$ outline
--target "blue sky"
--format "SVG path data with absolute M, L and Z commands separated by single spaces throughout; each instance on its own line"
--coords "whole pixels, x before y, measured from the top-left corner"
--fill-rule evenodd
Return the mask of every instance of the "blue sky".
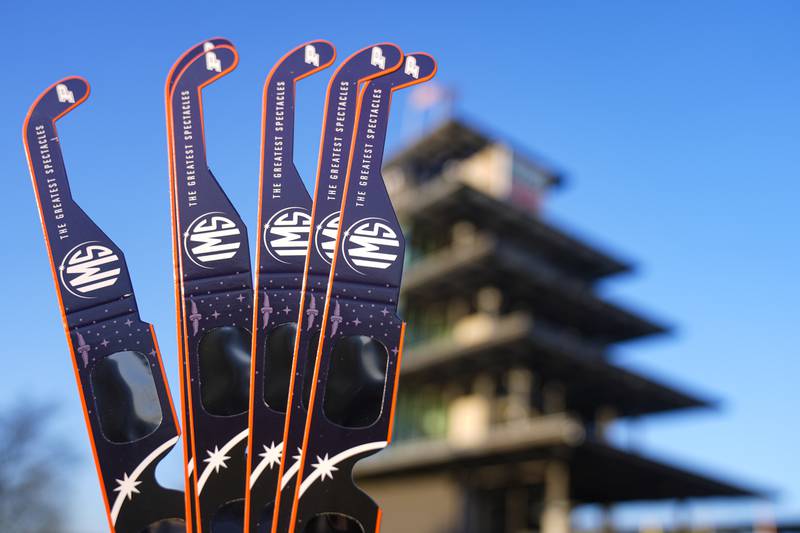
M 440 61 L 439 80 L 459 91 L 459 110 L 548 158 L 568 173 L 568 184 L 547 202 L 546 217 L 637 263 L 637 273 L 605 282 L 602 293 L 675 326 L 671 335 L 618 347 L 617 358 L 624 364 L 720 400 L 719 410 L 640 420 L 634 438 L 648 453 L 776 492 L 775 507 L 746 503 L 691 506 L 691 514 L 701 521 L 731 520 L 774 510 L 781 516 L 800 516 L 800 464 L 796 457 L 799 360 L 797 356 L 800 249 L 796 198 L 800 190 L 800 67 L 800 4 L 792 2 L 484 2 L 479 7 L 456 2 L 348 3 L 274 3 L 262 1 L 235 8 L 219 3 L 136 3 L 135 9 L 98 2 L 17 3 L 2 8 L 3 35 L 20 50 L 7 49 L 0 95 L 0 168 L 5 169 L 4 256 L 0 269 L 6 302 L 0 309 L 7 365 L 0 377 L 0 406 L 18 397 L 42 397 L 60 403 L 63 430 L 87 458 L 88 447 L 19 133 L 26 110 L 40 91 L 61 77 L 78 73 L 94 87 L 89 101 L 58 124 L 73 189 L 80 204 L 126 253 L 142 316 L 156 325 L 169 377 L 177 384 L 163 106 L 163 80 L 174 59 L 190 45 L 217 34 L 233 40 L 242 56 L 239 69 L 206 92 L 206 126 L 210 164 L 246 220 L 255 220 L 261 84 L 272 63 L 295 44 L 318 37 L 333 41 L 341 57 L 372 42 L 390 40 L 409 51 L 429 51 Z M 314 174 L 325 74 L 303 81 L 299 91 L 297 164 L 309 181 Z M 65 497 L 76 532 L 104 531 L 100 496 L 89 459 L 75 470 L 77 490 Z M 633 525 L 671 515 L 663 507 L 638 507 L 620 510 L 619 519 Z M 404 98 L 400 97 L 394 110 L 390 145 L 402 143 Z M 175 462 L 166 466 L 166 478 L 174 477 Z

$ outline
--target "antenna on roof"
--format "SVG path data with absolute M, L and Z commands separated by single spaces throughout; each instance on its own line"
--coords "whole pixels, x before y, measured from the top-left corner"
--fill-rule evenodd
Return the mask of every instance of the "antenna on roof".
M 453 87 L 438 83 L 429 82 L 415 87 L 410 91 L 401 122 L 400 130 L 404 142 L 413 141 L 437 125 L 455 116 L 455 108 L 458 97 L 458 93 Z

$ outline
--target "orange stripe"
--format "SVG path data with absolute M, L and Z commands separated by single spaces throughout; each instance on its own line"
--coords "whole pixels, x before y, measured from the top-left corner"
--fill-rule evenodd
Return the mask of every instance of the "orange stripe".
M 297 474 L 297 481 L 295 487 L 295 493 L 289 533 L 294 533 L 298 509 L 299 491 L 303 478 L 305 458 L 315 407 L 316 396 L 320 365 L 320 356 L 323 350 L 327 319 L 329 311 L 332 280 L 335 271 L 338 254 L 336 252 L 339 246 L 342 226 L 342 212 L 348 189 L 350 171 L 354 152 L 362 99 L 366 88 L 366 83 L 359 92 L 356 102 L 354 124 L 350 149 L 348 155 L 348 162 L 340 209 L 340 215 L 333 255 L 326 292 L 325 302 L 320 329 L 320 337 L 315 358 L 315 362 L 312 385 L 310 394 L 302 447 L 302 457 Z
M 387 445 L 390 444 L 393 436 L 393 432 L 395 411 L 397 403 L 397 398 L 403 349 L 406 328 L 406 324 L 404 321 L 401 326 L 400 340 L 395 368 L 395 375 L 394 388 L 391 402 L 389 425 L 387 431 Z
M 55 131 L 55 121 L 79 105 L 88 98 L 90 91 L 90 86 L 84 78 L 78 77 L 69 77 L 55 83 L 43 92 L 30 107 L 25 119 L 23 127 L 23 141 L 26 152 L 26 156 L 35 194 L 50 264 L 63 325 L 72 357 L 72 364 L 76 382 L 78 385 L 81 404 L 85 421 L 89 435 L 93 458 L 100 482 L 103 487 L 103 500 L 111 533 L 115 533 L 115 528 L 111 516 L 110 507 L 107 497 L 107 489 L 103 477 L 87 407 L 82 388 L 78 366 L 61 295 L 51 247 L 47 230 L 36 180 L 32 157 L 27 137 L 29 123 L 33 111 L 44 96 L 48 93 L 57 85 L 71 79 L 81 79 L 87 84 L 87 93 L 64 111 L 52 120 L 52 126 Z
M 328 315 L 329 311 L 331 290 L 336 266 L 337 256 L 342 230 L 342 217 L 349 184 L 349 178 L 355 146 L 356 137 L 360 115 L 361 104 L 366 87 L 366 83 L 359 92 L 355 107 L 355 114 L 345 182 L 342 194 L 340 208 L 340 217 L 331 265 L 320 332 L 320 340 L 317 349 L 313 379 L 309 400 L 309 407 L 306 419 L 302 449 L 302 457 L 296 477 L 295 490 L 289 533 L 294 533 L 296 525 L 298 503 L 300 486 L 303 478 L 305 458 L 313 416 L 320 363 L 320 357 L 324 343 Z M 401 53 L 400 61 L 391 67 L 359 80 L 360 83 L 388 74 L 398 69 L 402 63 L 403 58 Z M 354 55 L 371 48 L 390 43 L 382 43 L 362 49 Z M 321 165 L 321 158 L 323 146 L 321 139 L 319 165 Z M 318 181 L 321 168 L 318 167 Z M 316 203 L 316 190 L 314 200 Z M 313 227 L 313 218 L 311 227 Z
M 188 54 L 188 50 L 178 58 L 175 64 L 169 70 L 165 87 L 165 101 L 168 153 L 168 166 L 170 197 L 170 206 L 173 266 L 176 308 L 176 327 L 179 382 L 181 395 L 180 400 L 184 424 L 188 419 L 186 393 L 186 367 L 185 356 L 181 339 L 181 329 L 182 301 L 180 297 L 179 284 L 178 245 L 177 241 L 174 185 L 175 179 L 173 169 L 172 116 L 172 108 L 170 98 L 171 87 L 170 81 L 178 63 L 184 60 Z M 188 470 L 189 448 L 193 446 L 190 440 L 190 428 L 184 428 L 183 444 L 184 499 L 186 531 L 193 532 L 193 502 L 190 493 L 191 483 Z
M 299 352 L 300 339 L 302 335 L 303 316 L 308 277 L 308 272 L 314 233 L 314 218 L 316 207 L 317 190 L 319 186 L 323 149 L 323 143 L 327 120 L 327 112 L 329 105 L 329 99 L 334 80 L 348 60 L 345 60 L 334 72 L 329 81 L 323 111 L 323 116 L 318 155 L 318 162 L 312 206 L 310 217 L 310 229 L 306 257 L 304 265 L 304 272 L 300 295 L 300 301 L 298 309 L 297 332 L 295 338 L 286 415 L 284 426 L 284 453 L 282 453 L 278 476 L 271 533 L 284 533 L 277 531 L 280 512 L 280 503 L 282 494 L 281 487 L 287 453 L 286 449 L 292 413 L 293 397 Z M 291 516 L 294 517 L 294 509 Z
M 181 432 L 180 424 L 178 424 L 177 417 L 174 406 L 163 364 L 157 339 L 155 333 L 154 326 L 150 324 L 150 330 L 151 336 L 156 352 L 156 357 L 160 370 L 167 396 L 171 413 L 172 413 L 173 421 L 177 435 L 180 436 Z
M 193 406 L 194 400 L 192 388 L 187 383 L 187 390 L 189 413 L 189 422 L 193 451 L 193 458 L 195 463 L 193 471 L 193 480 L 197 529 L 198 533 L 202 533 L 203 525 L 201 519 L 201 514 L 199 494 L 197 490 L 198 476 L 198 457 L 196 447 L 196 437 L 194 419 L 194 410 Z M 180 283 L 181 309 L 181 322 L 179 331 L 183 332 L 183 344 L 186 376 L 190 378 L 191 374 L 191 367 L 187 358 L 188 350 L 188 331 L 185 316 L 185 289 L 182 276 L 183 266 L 182 254 L 178 253 L 178 269 L 176 283 Z M 198 105 L 200 111 L 201 125 L 201 132 L 200 141 L 204 146 L 205 152 L 205 140 L 202 125 L 202 116 L 203 118 L 201 91 L 204 87 L 235 69 L 238 64 L 238 54 L 233 46 L 221 45 L 214 49 L 226 48 L 232 51 L 234 55 L 234 61 L 229 68 L 219 73 L 197 87 Z M 204 51 L 198 54 L 183 68 L 175 79 L 175 83 L 169 92 L 169 105 L 170 125 L 169 129 L 171 152 L 174 148 L 172 124 L 172 108 L 171 103 L 175 88 L 182 75 L 199 57 L 203 56 L 208 52 Z M 177 229 L 180 212 L 179 203 L 175 194 L 174 206 L 175 210 L 175 219 L 174 228 Z M 177 163 L 174 157 L 171 157 L 174 176 L 177 176 Z
M 370 83 L 366 83 L 359 93 L 356 106 L 356 113 L 350 150 L 348 160 L 347 170 L 340 211 L 340 221 L 330 270 L 320 334 L 321 341 L 318 346 L 316 357 L 313 382 L 309 402 L 309 409 L 307 417 L 303 443 L 303 457 L 297 475 L 298 482 L 295 488 L 294 504 L 289 533 L 294 533 L 296 526 L 300 482 L 302 481 L 305 459 L 315 407 L 318 379 L 330 305 L 343 224 L 345 207 L 357 136 L 363 98 Z M 430 75 L 423 78 L 413 80 L 407 83 L 395 86 L 390 89 L 390 95 L 396 90 L 427 81 L 435 75 L 438 67 L 434 61 L 434 69 Z M 395 388 L 393 392 L 392 409 L 388 434 L 391 435 L 399 374 L 399 365 L 395 378 Z M 405 56 L 403 55 L 397 65 L 376 75 L 370 76 L 367 80 L 395 71 L 402 65 Z M 405 322 L 401 330 L 401 345 L 405 330 Z M 428 54 L 417 54 L 429 56 Z
M 307 42 L 299 46 L 282 56 L 269 72 L 264 84 L 262 100 L 261 147 L 259 173 L 258 206 L 256 240 L 256 247 L 254 286 L 251 352 L 250 395 L 249 401 L 247 457 L 248 463 L 246 471 L 245 498 L 244 532 L 249 533 L 250 527 L 251 489 L 250 485 L 252 460 L 254 415 L 256 360 L 258 356 L 257 343 L 257 330 L 260 299 L 260 270 L 261 250 L 260 243 L 263 220 L 262 215 L 263 171 L 266 136 L 267 106 L 267 100 L 269 87 L 276 70 L 288 57 L 313 42 L 323 42 L 329 44 L 334 50 L 332 58 L 327 62 L 294 79 L 292 88 L 293 98 L 296 94 L 296 82 L 322 70 L 328 67 L 334 62 L 336 55 L 335 49 L 329 41 L 316 40 Z M 279 482 L 282 472 L 284 451 L 281 458 L 281 466 L 279 470 Z M 290 377 L 290 391 L 292 383 L 294 371 Z M 275 489 L 279 492 L 280 482 Z M 289 410 L 287 407 L 287 418 Z

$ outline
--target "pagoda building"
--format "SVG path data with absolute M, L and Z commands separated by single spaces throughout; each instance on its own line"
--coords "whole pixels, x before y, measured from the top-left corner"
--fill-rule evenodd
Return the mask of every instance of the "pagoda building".
M 708 407 L 708 401 L 616 365 L 610 352 L 614 344 L 666 332 L 664 326 L 597 295 L 596 282 L 631 269 L 629 265 L 540 218 L 541 200 L 563 181 L 560 174 L 510 145 L 462 121 L 450 119 L 405 148 L 388 163 L 383 173 L 406 232 L 407 246 L 401 313 L 408 323 L 392 446 L 357 467 L 357 483 L 384 507 L 382 533 L 568 533 L 572 508 L 584 504 L 598 504 L 607 509 L 619 502 L 753 496 L 750 490 L 645 456 L 610 441 L 606 429 L 617 420 L 685 409 Z

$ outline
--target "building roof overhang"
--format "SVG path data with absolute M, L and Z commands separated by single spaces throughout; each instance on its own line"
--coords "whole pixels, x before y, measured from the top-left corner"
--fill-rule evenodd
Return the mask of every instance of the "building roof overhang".
M 516 154 L 522 157 L 546 177 L 550 185 L 560 185 L 563 181 L 562 173 L 540 156 L 532 154 L 529 150 L 510 140 L 493 133 L 487 128 L 478 126 L 460 117 L 445 120 L 392 155 L 386 163 L 385 168 L 401 167 L 423 175 L 429 172 L 437 173 L 449 162 L 465 159 L 490 144 L 498 143 L 511 147 Z
M 494 476 L 496 485 L 507 483 L 512 486 L 521 483 L 531 483 L 532 479 L 517 479 L 514 474 L 528 472 L 537 464 L 543 466 L 555 459 L 569 464 L 570 498 L 574 503 L 605 503 L 715 497 L 755 497 L 761 494 L 750 489 L 619 448 L 607 443 L 581 439 L 580 424 L 565 415 L 552 415 L 526 425 L 496 429 L 483 442 L 468 446 L 456 447 L 441 441 L 411 442 L 397 445 L 358 465 L 355 474 L 357 480 L 378 480 L 390 477 L 397 481 L 409 476 L 437 474 L 463 475 L 467 473 L 474 474 L 491 469 L 497 471 L 507 465 L 504 475 Z
M 447 375 L 449 380 L 457 380 L 460 375 L 472 375 L 479 371 L 508 368 L 516 364 L 527 366 L 543 378 L 563 384 L 567 409 L 592 417 L 598 406 L 612 406 L 619 416 L 638 416 L 689 408 L 709 407 L 712 403 L 647 377 L 638 372 L 632 372 L 610 363 L 602 354 L 569 335 L 550 330 L 547 325 L 530 317 L 524 312 L 495 318 L 485 335 L 473 335 L 466 341 L 448 337 L 405 348 L 402 374 L 405 385 Z
M 508 286 L 511 292 L 530 303 L 536 313 L 555 323 L 561 323 L 578 330 L 592 339 L 610 343 L 666 332 L 665 327 L 598 296 L 587 286 L 563 275 L 523 247 L 490 234 L 482 234 L 468 245 L 455 245 L 427 255 L 410 266 L 404 278 L 403 289 L 405 296 L 420 301 L 430 298 L 438 299 L 449 294 L 457 295 L 471 289 L 476 290 L 486 286 Z
M 539 253 L 575 276 L 588 281 L 593 281 L 611 275 L 631 271 L 631 265 L 614 257 L 594 246 L 587 244 L 585 240 L 571 235 L 546 222 L 539 216 L 492 197 L 456 179 L 437 177 L 427 182 L 393 195 L 393 203 L 401 220 L 431 225 L 431 227 L 444 227 L 453 222 L 463 220 L 471 221 L 480 229 L 485 228 L 501 235 L 513 235 L 535 247 Z
M 573 480 L 571 490 L 575 501 L 590 503 L 610 503 L 624 501 L 652 501 L 668 499 L 687 499 L 713 497 L 753 497 L 760 496 L 759 492 L 722 480 L 635 453 L 629 452 L 604 443 L 587 441 L 574 449 L 570 461 Z

